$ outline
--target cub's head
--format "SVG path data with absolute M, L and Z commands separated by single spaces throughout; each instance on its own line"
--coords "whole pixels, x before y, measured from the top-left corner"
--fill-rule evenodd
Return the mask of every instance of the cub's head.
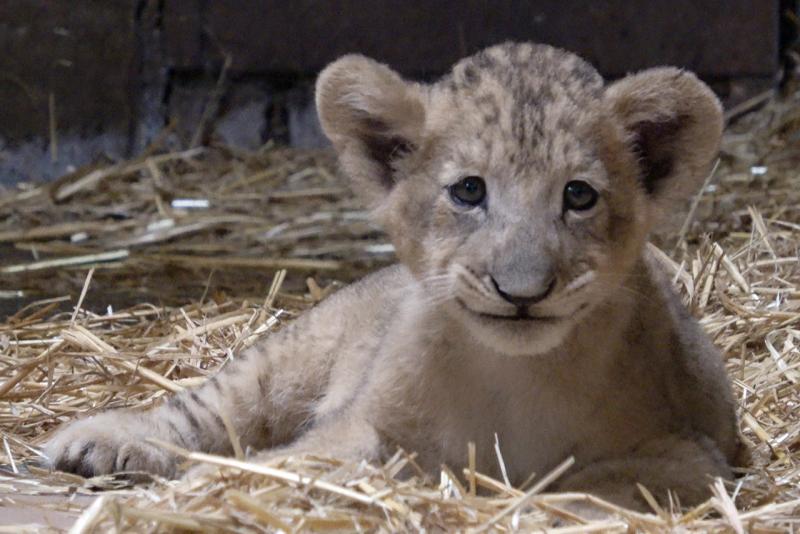
M 451 73 L 433 85 L 407 82 L 386 66 L 361 56 L 345 56 L 327 67 L 318 78 L 316 98 L 322 127 L 333 143 L 353 187 L 391 237 L 399 257 L 425 286 L 431 301 L 443 307 L 480 341 L 508 354 L 536 354 L 555 348 L 587 312 L 619 289 L 639 261 L 649 230 L 683 199 L 696 190 L 715 160 L 722 129 L 721 108 L 714 94 L 692 74 L 671 67 L 648 70 L 607 85 L 589 64 L 565 51 L 541 45 L 507 44 L 490 48 L 456 64 Z

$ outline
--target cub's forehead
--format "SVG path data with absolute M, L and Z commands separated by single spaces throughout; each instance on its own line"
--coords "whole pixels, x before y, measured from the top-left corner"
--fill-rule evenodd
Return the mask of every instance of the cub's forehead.
M 449 75 L 445 76 L 442 80 L 451 90 L 468 92 L 479 88 L 484 77 L 501 84 L 510 91 L 521 89 L 532 91 L 540 90 L 545 91 L 558 89 L 579 95 L 597 95 L 602 89 L 604 83 L 602 77 L 589 63 L 572 53 L 546 45 L 526 43 L 508 43 L 485 49 L 474 55 L 466 58 L 456 64 Z
M 474 149 L 469 151 L 498 160 L 515 159 L 517 164 L 549 166 L 553 164 L 572 166 L 581 165 L 581 160 L 590 159 L 586 137 L 603 91 L 604 80 L 589 63 L 571 53 L 545 45 L 521 44 L 504 44 L 487 49 L 456 64 L 449 75 L 440 80 L 433 88 L 433 129 L 438 130 L 464 147 L 463 141 L 469 138 Z
M 495 120 L 516 118 L 545 119 L 541 115 L 577 114 L 581 111 L 589 111 L 602 94 L 604 82 L 599 73 L 588 63 L 572 53 L 549 46 L 524 43 L 509 43 L 486 49 L 457 63 L 449 74 L 436 84 L 435 91 L 446 105 L 458 107 L 462 113 L 471 107 L 489 125 Z

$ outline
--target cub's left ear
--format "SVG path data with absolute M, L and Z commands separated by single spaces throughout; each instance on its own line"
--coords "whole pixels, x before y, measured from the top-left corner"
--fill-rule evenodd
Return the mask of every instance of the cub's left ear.
M 605 91 L 605 97 L 613 115 L 620 121 L 628 136 L 628 141 L 640 164 L 640 179 L 645 190 L 658 205 L 665 208 L 672 202 L 686 198 L 695 192 L 711 170 L 717 156 L 723 128 L 722 107 L 713 92 L 692 74 L 675 68 L 655 68 L 631 75 L 608 86 Z

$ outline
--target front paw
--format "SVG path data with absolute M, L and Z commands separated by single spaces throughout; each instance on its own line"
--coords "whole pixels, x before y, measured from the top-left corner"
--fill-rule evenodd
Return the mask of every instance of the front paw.
M 147 434 L 136 427 L 142 423 L 132 414 L 110 412 L 75 422 L 59 430 L 43 448 L 51 468 L 80 475 L 87 478 L 98 475 L 127 471 L 147 472 L 168 477 L 174 477 L 177 461 L 173 454 L 146 441 Z

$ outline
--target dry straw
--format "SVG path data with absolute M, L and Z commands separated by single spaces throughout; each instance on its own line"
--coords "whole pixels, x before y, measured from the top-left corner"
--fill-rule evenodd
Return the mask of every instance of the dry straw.
M 74 524 L 73 532 L 184 530 L 211 531 L 290 531 L 417 530 L 599 532 L 659 531 L 782 532 L 800 527 L 800 171 L 800 94 L 756 102 L 760 109 L 738 117 L 726 133 L 721 162 L 704 189 L 668 232 L 656 236 L 657 253 L 688 305 L 723 351 L 738 399 L 741 431 L 751 450 L 752 462 L 734 482 L 709 481 L 714 496 L 691 511 L 657 506 L 648 514 L 627 511 L 585 494 L 548 494 L 546 484 L 569 468 L 569 459 L 552 473 L 540 473 L 519 489 L 475 471 L 475 446 L 464 443 L 464 466 L 443 466 L 440 479 L 427 478 L 415 468 L 414 455 L 401 451 L 383 465 L 345 464 L 329 457 L 290 458 L 263 465 L 180 450 L 188 463 L 210 465 L 190 480 L 170 481 L 139 477 L 139 485 L 113 475 L 87 480 L 72 475 L 50 474 L 35 467 L 38 446 L 60 422 L 114 407 L 144 409 L 162 401 L 169 394 L 203 382 L 243 349 L 287 322 L 344 282 L 391 260 L 391 249 L 335 175 L 330 155 L 266 147 L 251 154 L 220 147 L 165 153 L 155 146 L 136 160 L 80 170 L 49 185 L 25 185 L 0 193 L 0 309 L 12 312 L 0 326 L 0 460 L 5 466 L 0 474 L 0 511 L 22 497 L 48 495 L 41 506 L 64 509 L 67 495 L 90 495 L 103 490 Z M 581 519 L 568 510 L 574 502 L 594 503 L 601 519 Z M 397 478 L 403 469 L 416 475 Z

